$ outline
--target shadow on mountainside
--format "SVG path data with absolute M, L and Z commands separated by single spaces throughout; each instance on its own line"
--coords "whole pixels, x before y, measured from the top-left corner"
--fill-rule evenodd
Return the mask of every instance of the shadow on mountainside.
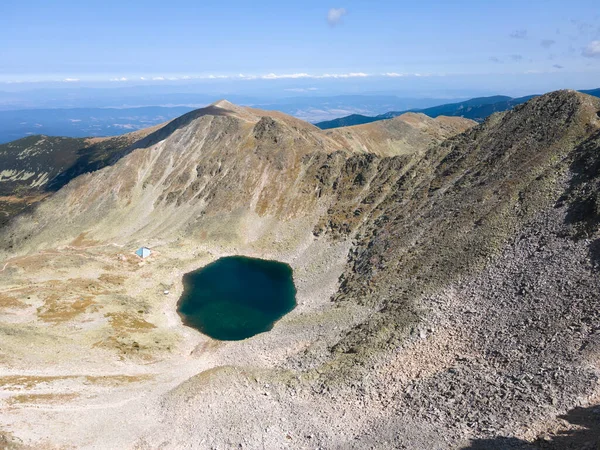
M 586 408 L 574 408 L 566 414 L 558 417 L 571 425 L 570 429 L 550 434 L 531 443 L 515 438 L 500 437 L 487 439 L 479 439 L 473 440 L 469 446 L 462 449 L 465 450 L 496 450 L 513 449 L 544 450 L 596 450 L 600 449 L 600 406 L 594 406 Z
M 590 259 L 592 263 L 592 267 L 594 271 L 600 271 L 600 237 L 591 242 L 589 246 Z
M 204 108 L 192 111 L 175 119 L 139 140 L 131 140 L 137 135 L 131 134 L 99 139 L 70 138 L 39 136 L 31 136 L 5 145 L 14 145 L 21 142 L 21 151 L 43 139 L 51 144 L 48 151 L 32 156 L 32 160 L 23 159 L 23 170 L 31 170 L 30 166 L 39 166 L 50 178 L 46 185 L 32 185 L 8 186 L 4 182 L 4 192 L 0 191 L 0 199 L 3 195 L 11 198 L 7 201 L 0 200 L 0 229 L 8 226 L 16 217 L 30 212 L 51 194 L 59 190 L 80 175 L 97 171 L 107 166 L 111 166 L 135 150 L 149 147 L 165 139 L 178 130 L 185 127 L 195 120 L 203 116 L 229 116 L 236 113 L 220 106 L 211 105 Z M 44 155 L 50 155 L 51 159 L 43 160 Z
M 192 122 L 197 119 L 204 116 L 228 116 L 233 115 L 233 111 L 213 105 L 209 105 L 209 106 L 189 112 L 171 121 L 164 126 L 135 143 L 129 148 L 129 152 L 141 148 L 146 148 L 155 144 L 167 138 L 177 130 L 185 127 Z
M 75 163 L 52 179 L 45 187 L 45 192 L 56 192 L 67 184 L 73 179 L 83 174 L 93 172 L 114 164 L 135 150 L 142 148 L 147 148 L 167 138 L 177 130 L 183 128 L 200 117 L 208 115 L 217 116 L 223 116 L 232 115 L 232 111 L 212 105 L 189 112 L 169 122 L 164 126 L 132 144 L 124 143 L 125 137 L 117 137 L 77 150 L 78 155 Z
M 565 203 L 569 205 L 565 221 L 571 235 L 577 239 L 593 237 L 600 224 L 600 131 L 598 131 L 578 147 L 574 153 L 574 158 L 570 166 L 570 170 L 573 175 L 568 188 L 560 198 L 557 207 Z

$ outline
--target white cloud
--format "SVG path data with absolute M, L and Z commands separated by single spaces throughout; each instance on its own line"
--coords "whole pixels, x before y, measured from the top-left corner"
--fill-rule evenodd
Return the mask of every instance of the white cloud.
M 271 73 L 263 75 L 247 75 L 240 73 L 237 77 L 241 79 L 250 80 L 254 80 L 258 79 L 267 80 L 290 79 L 327 79 L 331 78 L 335 79 L 352 78 L 368 77 L 371 75 L 361 72 L 354 72 L 350 73 L 336 73 L 314 74 L 303 73 L 283 74 L 279 74 Z
M 600 41 L 596 40 L 589 43 L 586 47 L 582 52 L 583 56 L 593 58 L 593 57 L 600 58 Z
M 347 10 L 344 8 L 332 8 L 328 11 L 327 18 L 327 22 L 328 22 L 330 26 L 335 26 L 341 23 L 343 19 L 344 16 L 347 15 Z
M 353 73 L 331 74 L 326 74 L 314 76 L 314 78 L 320 79 L 323 78 L 335 78 L 333 79 L 342 78 L 359 78 L 368 77 L 369 75 L 365 73 L 360 72 L 358 73 Z
M 193 77 L 199 79 L 236 79 L 234 78 L 245 80 L 269 80 L 292 79 L 335 79 L 368 77 L 373 75 L 361 72 L 339 73 L 309 74 L 310 73 L 282 73 L 280 74 L 271 72 L 266 74 L 258 75 L 251 75 L 240 73 L 234 76 L 222 75 L 213 75 L 215 74 Z
M 240 73 L 236 75 L 217 75 L 213 74 L 205 75 L 177 77 L 155 77 L 152 79 L 156 81 L 171 80 L 207 79 L 211 80 L 228 79 L 251 80 L 282 80 L 305 79 L 337 79 L 364 78 L 378 76 L 389 77 L 393 78 L 398 77 L 418 77 L 429 76 L 431 74 L 386 72 L 379 74 L 371 74 L 362 72 L 332 73 L 312 74 L 303 72 L 299 73 L 277 73 L 272 72 L 265 74 L 248 74 Z
M 285 74 L 281 74 L 269 73 L 269 74 L 261 76 L 260 78 L 265 79 L 295 79 L 308 78 L 312 77 L 309 74 L 305 73 Z
M 260 80 L 268 81 L 285 80 L 300 80 L 349 79 L 383 77 L 395 78 L 406 77 L 415 77 L 444 76 L 440 73 L 433 74 L 390 72 L 368 73 L 362 72 L 332 73 L 307 73 L 303 72 L 293 73 L 279 73 L 271 72 L 260 74 L 246 74 L 242 73 L 229 75 L 211 74 L 206 74 L 179 76 L 172 76 L 168 75 L 160 76 L 137 76 L 133 77 L 117 76 L 107 79 L 112 82 L 124 82 L 133 83 L 141 81 L 152 81 L 157 82 L 183 80 Z M 44 79 L 37 80 L 31 79 L 4 80 L 0 79 L 0 83 L 28 83 L 51 82 L 79 82 L 80 78 L 58 78 L 50 80 Z M 89 80 L 92 81 L 102 81 L 100 80 Z
M 319 89 L 314 87 L 310 87 L 308 88 L 294 88 L 284 89 L 284 91 L 291 92 L 303 93 L 307 92 L 316 91 Z
M 441 76 L 445 76 L 445 74 L 443 73 L 438 73 L 433 75 L 428 73 L 403 73 L 391 72 L 387 72 L 382 74 L 382 76 L 387 77 L 393 78 L 406 77 L 420 77 Z

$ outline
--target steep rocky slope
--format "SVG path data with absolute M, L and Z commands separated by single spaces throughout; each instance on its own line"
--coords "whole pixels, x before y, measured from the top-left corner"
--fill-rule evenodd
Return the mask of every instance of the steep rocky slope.
M 544 95 L 437 145 L 429 144 L 446 136 L 447 124 L 426 122 L 413 116 L 364 129 L 326 133 L 288 116 L 237 107 L 225 102 L 187 114 L 142 139 L 112 165 L 74 179 L 28 214 L 0 230 L 0 349 L 1 427 L 8 441 L 34 445 L 125 448 L 446 448 L 531 446 L 540 435 L 557 445 L 570 445 L 555 433 L 576 427 L 558 419 L 574 407 L 600 404 L 599 224 L 600 220 L 600 100 L 570 91 Z M 183 274 L 230 253 L 282 260 L 293 266 L 299 305 L 269 332 L 240 342 L 216 342 L 183 326 L 174 311 Z M 416 121 L 434 138 L 414 141 L 405 149 L 385 143 Z M 138 245 L 151 245 L 154 255 L 141 262 L 132 253 Z
M 51 192 L 58 190 L 72 179 L 84 173 L 100 169 L 115 162 L 130 151 L 133 144 L 160 127 L 155 127 L 112 138 L 92 138 L 88 139 L 56 137 L 37 135 L 0 145 L 0 228 L 13 217 L 42 200 Z

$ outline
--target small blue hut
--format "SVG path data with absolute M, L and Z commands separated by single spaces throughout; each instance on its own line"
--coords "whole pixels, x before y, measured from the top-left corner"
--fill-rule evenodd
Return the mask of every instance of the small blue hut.
M 146 247 L 141 247 L 135 252 L 136 254 L 136 255 L 142 258 L 144 258 L 148 257 L 152 253 L 150 249 Z

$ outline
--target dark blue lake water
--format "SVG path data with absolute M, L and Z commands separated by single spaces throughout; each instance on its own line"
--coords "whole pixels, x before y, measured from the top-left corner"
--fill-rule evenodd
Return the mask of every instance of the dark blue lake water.
M 276 321 L 294 309 L 296 305 L 296 289 L 293 282 L 292 270 L 289 265 L 279 262 L 239 256 L 222 258 L 198 270 L 185 274 L 183 278 L 184 291 L 178 303 L 177 310 L 185 324 L 215 339 L 227 341 L 245 339 L 260 333 L 271 330 Z

